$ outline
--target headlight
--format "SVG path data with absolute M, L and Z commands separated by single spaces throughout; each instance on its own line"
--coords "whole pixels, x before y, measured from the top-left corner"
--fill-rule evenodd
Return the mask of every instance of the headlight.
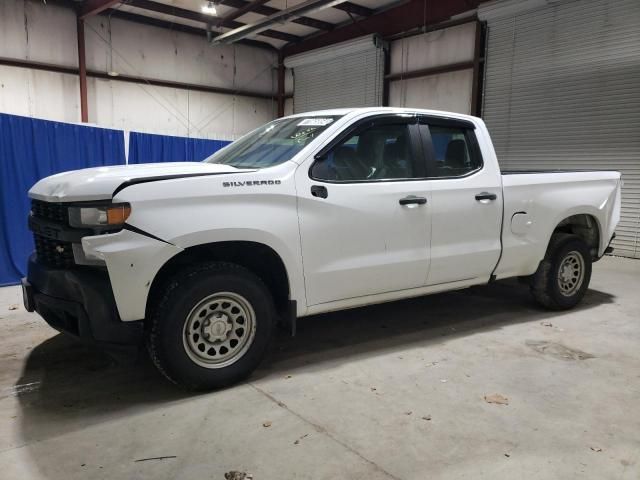
M 131 208 L 129 204 L 116 204 L 112 205 L 87 207 L 69 207 L 69 222 L 72 227 L 80 228 L 87 227 L 118 227 L 123 225 L 131 213 Z

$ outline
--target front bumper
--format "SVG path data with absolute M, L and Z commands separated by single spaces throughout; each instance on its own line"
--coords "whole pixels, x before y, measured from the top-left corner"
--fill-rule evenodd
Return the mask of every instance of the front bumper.
M 141 343 L 143 336 L 143 320 L 123 322 L 119 316 L 108 274 L 104 269 L 88 267 L 80 267 L 72 269 L 60 269 L 48 266 L 38 262 L 35 254 L 29 258 L 27 279 L 23 279 L 23 294 L 26 310 L 39 313 L 49 325 L 57 330 L 71 335 L 86 342 L 97 344 L 106 348 L 114 348 L 136 346 Z

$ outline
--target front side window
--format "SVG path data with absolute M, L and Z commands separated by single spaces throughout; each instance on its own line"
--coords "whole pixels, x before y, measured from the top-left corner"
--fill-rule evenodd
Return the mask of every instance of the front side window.
M 204 160 L 205 162 L 229 165 L 238 168 L 262 168 L 271 167 L 282 163 L 290 159 L 305 147 L 327 128 L 335 122 L 340 116 L 310 116 L 306 117 L 296 117 L 273 121 L 251 132 Z
M 379 124 L 356 131 L 337 145 L 314 164 L 311 170 L 311 177 L 318 180 L 337 181 L 347 182 L 352 181 L 369 181 L 414 178 L 414 165 L 411 148 L 409 128 L 408 124 Z
M 471 132 L 467 129 L 459 127 L 431 126 L 429 127 L 435 160 L 435 164 L 429 173 L 429 177 L 454 177 L 463 176 L 478 169 L 482 166 L 481 160 L 472 142 Z

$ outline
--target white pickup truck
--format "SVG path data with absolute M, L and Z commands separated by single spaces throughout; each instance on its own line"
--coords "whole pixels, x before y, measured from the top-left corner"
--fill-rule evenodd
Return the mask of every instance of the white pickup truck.
M 607 252 L 620 216 L 620 173 L 611 171 L 501 173 L 487 129 L 480 118 L 451 113 L 411 109 L 371 108 L 313 112 L 275 120 L 234 142 L 201 163 L 171 163 L 95 168 L 58 174 L 39 181 L 29 192 L 33 204 L 29 219 L 36 245 L 23 286 L 26 309 L 38 312 L 52 327 L 114 350 L 145 342 L 155 364 L 170 380 L 191 389 L 208 389 L 230 384 L 248 375 L 263 358 L 278 319 L 293 330 L 298 317 L 484 284 L 507 277 L 522 277 L 529 285 L 535 301 L 549 309 L 567 309 L 578 304 L 589 285 L 592 263 Z

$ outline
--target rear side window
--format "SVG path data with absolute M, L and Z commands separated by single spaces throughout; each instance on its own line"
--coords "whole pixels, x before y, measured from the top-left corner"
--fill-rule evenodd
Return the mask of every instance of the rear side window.
M 318 180 L 342 182 L 391 180 L 415 178 L 414 161 L 411 147 L 409 125 L 403 124 L 378 124 L 355 132 L 337 145 L 321 160 L 317 161 L 311 168 L 311 177 Z
M 435 126 L 429 126 L 430 134 L 433 146 L 434 162 L 429 172 L 429 177 L 457 177 L 466 175 L 482 167 L 482 160 L 476 147 L 475 138 L 471 130 L 459 127 L 451 126 Z

